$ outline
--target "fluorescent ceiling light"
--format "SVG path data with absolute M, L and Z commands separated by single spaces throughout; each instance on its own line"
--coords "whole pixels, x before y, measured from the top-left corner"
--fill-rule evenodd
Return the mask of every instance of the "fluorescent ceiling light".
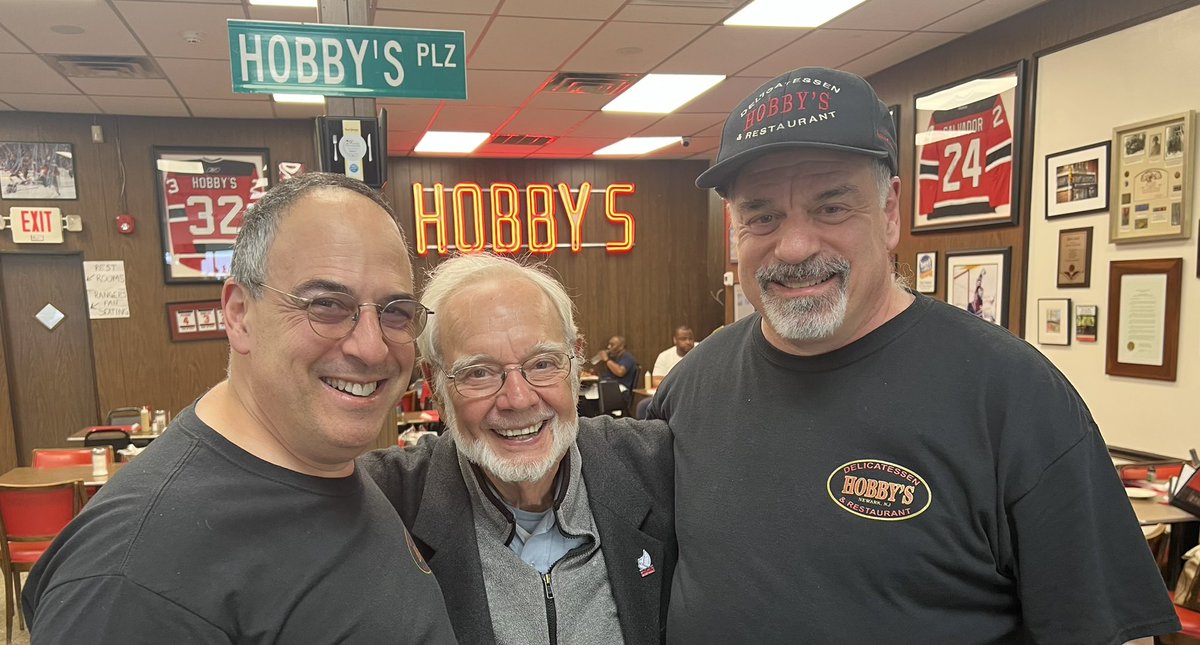
M 292 94 L 274 93 L 272 96 L 274 101 L 278 103 L 318 104 L 324 105 L 325 97 L 321 95 L 303 94 Z
M 995 96 L 1017 86 L 1016 74 L 997 78 L 978 79 L 917 99 L 914 106 L 919 110 L 944 110 L 957 108 L 987 98 Z
M 318 8 L 318 0 L 249 0 L 249 4 L 253 5 L 262 6 L 295 7 Z
M 723 23 L 728 26 L 799 27 L 817 27 L 863 2 L 865 0 L 823 0 L 819 2 L 798 0 L 754 0 Z
M 709 89 L 724 79 L 725 75 L 668 74 L 648 74 L 602 108 L 602 111 L 611 112 L 667 113 L 673 111 Z
M 491 135 L 487 132 L 427 131 L 415 148 L 413 152 L 444 153 L 470 153 L 484 143 Z
M 681 142 L 683 137 L 676 136 L 672 137 L 629 137 L 610 145 L 595 151 L 593 155 L 641 155 Z

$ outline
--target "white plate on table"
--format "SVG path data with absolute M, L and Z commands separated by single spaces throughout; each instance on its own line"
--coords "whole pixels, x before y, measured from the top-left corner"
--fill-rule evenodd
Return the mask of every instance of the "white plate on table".
M 1155 490 L 1144 488 L 1126 487 L 1125 490 L 1128 497 L 1134 499 L 1150 499 L 1155 497 L 1159 494 Z

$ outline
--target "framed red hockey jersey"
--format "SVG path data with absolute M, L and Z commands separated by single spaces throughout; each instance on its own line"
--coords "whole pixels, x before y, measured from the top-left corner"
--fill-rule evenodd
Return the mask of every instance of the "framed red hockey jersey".
M 267 189 L 269 180 L 269 162 L 267 149 L 223 149 L 207 148 L 175 149 L 155 147 L 155 155 L 166 282 L 203 282 L 222 281 L 229 275 L 233 244 L 240 230 L 244 215 Z
M 1016 223 L 1020 155 L 1024 61 L 920 95 L 915 98 L 915 151 L 916 169 L 913 232 L 977 226 Z

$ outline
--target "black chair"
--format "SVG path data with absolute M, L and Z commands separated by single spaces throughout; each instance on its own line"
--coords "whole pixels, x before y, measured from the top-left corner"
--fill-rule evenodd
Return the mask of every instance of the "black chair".
M 597 383 L 598 391 L 598 406 L 600 414 L 607 414 L 613 416 L 624 416 L 627 405 L 623 394 L 617 381 L 607 380 L 603 380 Z
M 120 407 L 107 412 L 105 424 L 110 426 L 127 425 L 132 425 L 140 422 L 140 408 L 136 407 Z
M 126 448 L 133 443 L 128 432 L 120 428 L 109 426 L 92 427 L 85 436 L 84 441 L 84 447 L 107 446 L 111 446 L 116 455 L 118 460 L 120 460 L 120 455 L 119 451 Z

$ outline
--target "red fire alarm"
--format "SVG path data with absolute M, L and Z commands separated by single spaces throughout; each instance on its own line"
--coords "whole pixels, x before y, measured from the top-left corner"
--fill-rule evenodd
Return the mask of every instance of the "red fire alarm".
M 126 234 L 126 235 L 134 233 L 135 229 L 135 222 L 132 216 L 123 214 L 116 216 L 117 231 L 122 234 Z

